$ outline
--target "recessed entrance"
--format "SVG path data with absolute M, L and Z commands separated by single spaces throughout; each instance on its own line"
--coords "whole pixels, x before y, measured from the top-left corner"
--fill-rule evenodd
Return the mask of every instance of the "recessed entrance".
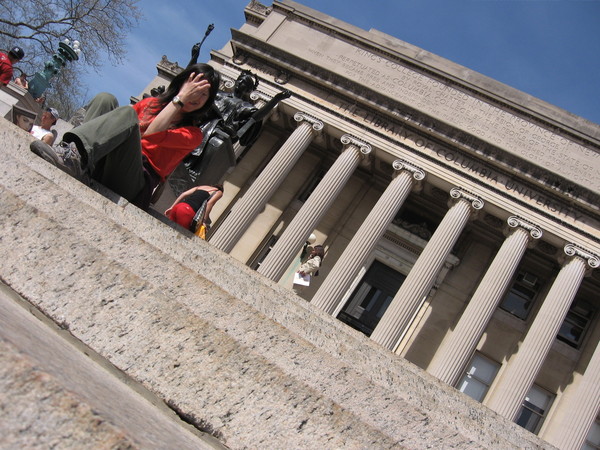
M 380 262 L 375 260 L 359 284 L 342 310 L 338 315 L 338 319 L 345 323 L 369 336 L 375 328 L 391 302 L 406 276 Z

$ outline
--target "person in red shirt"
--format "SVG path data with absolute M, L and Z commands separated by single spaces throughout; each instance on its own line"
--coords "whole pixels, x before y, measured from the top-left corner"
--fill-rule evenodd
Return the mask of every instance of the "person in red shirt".
M 211 112 L 213 102 L 219 88 L 220 74 L 207 64 L 196 64 L 187 68 L 173 79 L 165 92 L 158 97 L 149 97 L 132 106 L 116 107 L 118 103 L 113 95 L 106 93 L 98 94 L 88 106 L 88 112 L 84 123 L 64 134 L 62 142 L 53 147 L 36 140 L 30 146 L 30 150 L 85 183 L 90 178 L 99 182 L 134 204 L 145 210 L 149 208 L 153 191 L 189 153 L 199 146 L 203 137 L 199 126 Z
M 14 47 L 7 53 L 0 52 L 0 84 L 5 85 L 5 86 L 12 80 L 13 74 L 13 64 L 20 61 L 24 56 L 24 51 L 19 47 Z

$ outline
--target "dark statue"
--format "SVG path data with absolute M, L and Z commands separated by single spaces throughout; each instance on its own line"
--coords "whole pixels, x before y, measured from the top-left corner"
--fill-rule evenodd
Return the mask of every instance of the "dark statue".
M 233 93 L 218 91 L 215 101 L 213 118 L 201 126 L 204 138 L 200 146 L 184 159 L 183 163 L 177 168 L 169 179 L 169 183 L 176 195 L 193 186 L 202 184 L 209 185 L 220 183 L 228 170 L 236 164 L 236 156 L 232 145 L 238 142 L 243 147 L 250 147 L 258 137 L 262 127 L 263 120 L 276 105 L 280 101 L 291 96 L 291 92 L 286 90 L 276 95 L 262 107 L 258 108 L 250 102 L 250 95 L 258 86 L 258 78 L 247 70 L 243 70 L 235 82 Z
M 187 67 L 189 67 L 197 63 L 200 52 L 201 47 L 203 43 L 208 36 L 213 30 L 214 28 L 214 24 L 209 24 L 201 41 L 195 44 L 194 45 L 191 50 L 191 58 L 189 62 Z

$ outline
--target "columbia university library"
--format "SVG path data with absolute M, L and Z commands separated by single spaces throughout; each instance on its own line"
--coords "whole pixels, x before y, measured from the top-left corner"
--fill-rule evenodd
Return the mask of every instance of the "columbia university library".
M 210 63 L 222 73 L 222 90 L 231 90 L 242 69 L 257 75 L 260 84 L 250 97 L 258 108 L 284 89 L 293 95 L 280 102 L 265 121 L 259 138 L 250 148 L 234 145 L 236 164 L 224 177 L 225 195 L 212 212 L 213 225 L 207 241 L 268 278 L 291 289 L 303 245 L 312 233 L 327 251 L 318 277 L 297 293 L 308 302 L 453 387 L 561 449 L 600 448 L 600 364 L 600 126 L 377 30 L 365 31 L 297 3 L 286 0 L 267 6 L 253 0 L 245 9 L 245 22 L 223 49 L 211 52 Z M 164 58 L 158 65 L 158 75 L 146 90 L 164 84 L 182 68 Z

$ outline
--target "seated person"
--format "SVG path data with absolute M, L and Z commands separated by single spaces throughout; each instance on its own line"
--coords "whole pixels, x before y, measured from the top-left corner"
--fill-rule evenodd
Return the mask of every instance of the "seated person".
M 23 49 L 17 46 L 15 46 L 7 53 L 0 51 L 0 85 L 6 86 L 12 80 L 13 74 L 13 65 L 23 59 L 25 55 Z
M 41 140 L 49 145 L 53 144 L 56 137 L 56 131 L 50 129 L 54 126 L 59 118 L 59 115 L 57 110 L 53 108 L 47 108 L 42 115 L 41 122 L 40 126 L 34 124 L 31 130 L 31 134 L 36 138 Z
M 23 72 L 14 80 L 15 84 L 16 84 L 24 88 L 24 89 L 28 89 L 28 87 L 27 74 Z
M 183 227 L 193 232 L 196 231 L 191 229 L 192 222 L 197 212 L 205 205 L 203 217 L 198 220 L 198 225 L 204 224 L 207 225 L 211 224 L 210 215 L 213 205 L 223 196 L 223 186 L 219 184 L 210 186 L 196 186 L 181 194 L 175 201 L 172 206 L 165 211 L 165 215 L 171 220 L 177 223 Z
M 83 124 L 65 133 L 62 142 L 52 147 L 41 141 L 34 141 L 29 147 L 35 153 L 81 181 L 85 182 L 90 178 L 97 181 L 132 203 L 146 211 L 149 207 L 153 191 L 202 140 L 202 132 L 198 126 L 205 120 L 206 113 L 210 110 L 219 87 L 220 75 L 209 64 L 196 64 L 186 69 L 174 77 L 166 91 L 157 98 L 149 97 L 132 106 L 122 106 L 108 112 L 95 104 L 117 105 L 116 99 L 110 94 L 103 93 L 95 97 L 89 108 L 104 113 L 94 118 L 87 114 Z

